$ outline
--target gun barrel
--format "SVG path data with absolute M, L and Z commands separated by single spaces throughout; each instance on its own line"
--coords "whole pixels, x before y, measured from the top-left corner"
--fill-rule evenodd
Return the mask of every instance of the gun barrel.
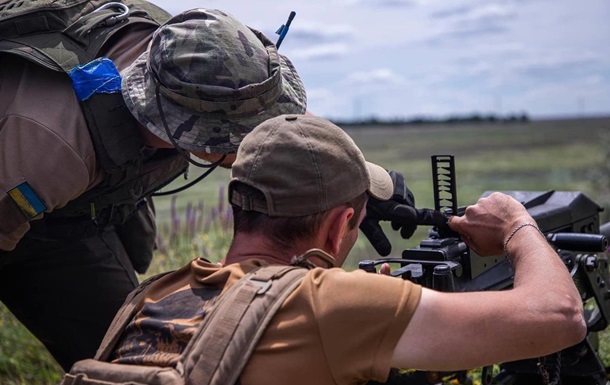
M 601 225 L 600 226 L 600 234 L 607 236 L 605 237 L 610 237 L 610 222 L 608 222 Z
M 596 252 L 603 252 L 607 250 L 608 246 L 608 240 L 604 235 L 598 234 L 572 233 L 548 233 L 546 236 L 548 241 L 557 248 L 562 249 L 575 251 Z

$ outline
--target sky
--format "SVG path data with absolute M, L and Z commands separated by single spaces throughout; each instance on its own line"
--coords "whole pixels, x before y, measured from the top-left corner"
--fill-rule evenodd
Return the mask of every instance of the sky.
M 523 112 L 534 118 L 610 115 L 610 0 L 279 0 L 275 1 L 263 0 L 152 0 L 173 15 L 186 10 L 201 7 L 221 9 L 235 16 L 245 24 L 263 32 L 273 41 L 278 40 L 275 32 L 293 10 L 296 16 L 280 49 L 295 65 L 307 89 L 309 110 L 314 114 L 336 119 L 408 119 L 416 117 L 441 118 L 456 114 L 462 115 L 474 113 L 505 115 Z

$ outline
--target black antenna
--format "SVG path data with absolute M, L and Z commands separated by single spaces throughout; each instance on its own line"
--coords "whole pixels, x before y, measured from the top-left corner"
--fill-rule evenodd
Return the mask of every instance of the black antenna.
M 280 46 L 285 37 L 288 32 L 291 23 L 296 15 L 296 11 L 291 11 L 287 20 L 286 24 L 282 24 L 276 32 L 279 36 L 279 37 L 275 45 L 278 50 Z
M 454 160 L 454 156 L 450 155 L 434 155 L 432 158 L 432 166 L 435 208 L 436 210 L 448 214 L 457 215 L 458 211 L 456 185 L 456 181 Z

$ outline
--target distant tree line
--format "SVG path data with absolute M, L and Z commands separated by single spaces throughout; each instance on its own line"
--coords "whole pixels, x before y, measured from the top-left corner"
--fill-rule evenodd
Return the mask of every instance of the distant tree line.
M 466 115 L 452 115 L 442 118 L 429 117 L 397 118 L 382 119 L 374 116 L 360 119 L 334 119 L 330 118 L 330 120 L 339 126 L 370 126 L 374 125 L 393 126 L 416 125 L 443 124 L 456 124 L 505 123 L 527 123 L 531 120 L 526 113 L 512 114 L 504 116 L 500 116 L 493 114 L 482 114 L 474 113 Z

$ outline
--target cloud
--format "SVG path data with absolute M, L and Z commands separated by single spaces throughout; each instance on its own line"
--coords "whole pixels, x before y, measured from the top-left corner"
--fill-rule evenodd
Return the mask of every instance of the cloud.
M 209 0 L 206 6 L 223 8 L 254 28 L 261 30 L 274 41 L 278 38 L 274 32 L 285 20 L 290 10 L 297 10 L 297 16 L 280 51 L 292 59 L 306 84 L 312 112 L 338 116 L 349 116 L 374 114 L 387 117 L 418 113 L 443 114 L 454 112 L 495 110 L 498 103 L 503 111 L 517 111 L 525 107 L 532 116 L 577 111 L 577 97 L 583 98 L 587 111 L 610 111 L 610 56 L 604 54 L 604 47 L 609 43 L 608 25 L 602 17 L 608 10 L 608 0 L 592 0 L 584 7 L 572 7 L 568 1 L 534 0 L 322 0 L 298 1 L 294 0 L 249 2 L 234 0 Z M 200 0 L 175 1 L 152 0 L 174 12 L 202 5 Z
M 511 66 L 515 71 L 523 75 L 536 78 L 559 78 L 576 74 L 587 72 L 598 64 L 601 64 L 601 59 L 597 54 L 572 52 L 571 53 L 540 55 L 534 57 L 528 58 L 513 62 Z
M 351 95 L 345 94 L 338 95 L 335 89 L 333 90 L 325 88 L 309 88 L 307 91 L 307 109 L 315 115 L 327 117 L 342 117 L 349 116 L 354 108 L 349 104 L 353 101 L 350 99 Z
M 322 25 L 311 24 L 307 25 L 300 25 L 292 27 L 289 32 L 290 38 L 302 44 L 316 44 L 341 41 L 345 41 L 353 39 L 356 36 L 354 31 L 349 25 Z
M 442 9 L 444 10 L 434 12 L 430 14 L 430 17 L 434 18 L 441 19 L 458 16 L 460 16 L 468 13 L 471 12 L 474 7 L 475 6 L 463 6 L 459 7 L 450 9 Z
M 337 98 L 335 94 L 332 90 L 325 88 L 312 88 L 307 90 L 307 95 L 308 105 L 316 104 L 323 105 L 331 102 Z
M 292 58 L 306 60 L 335 60 L 341 58 L 349 52 L 347 45 L 343 44 L 321 44 L 313 46 L 300 48 L 297 50 L 290 51 L 289 57 Z
M 502 3 L 495 3 L 491 2 L 474 5 L 467 5 L 436 11 L 430 14 L 430 18 L 447 20 L 448 19 L 453 22 L 465 23 L 472 22 L 479 22 L 482 20 L 502 20 L 511 19 L 516 15 L 512 5 L 506 5 L 506 2 Z
M 464 74 L 468 76 L 485 76 L 489 75 L 493 73 L 493 66 L 489 63 L 485 61 L 480 61 L 474 65 L 469 67 L 465 70 Z
M 517 16 L 512 7 L 499 4 L 492 3 L 487 5 L 454 8 L 450 10 L 436 12 L 430 15 L 431 18 L 436 20 L 441 23 L 440 30 L 435 36 L 428 40 L 429 43 L 436 44 L 450 39 L 463 38 L 473 38 L 490 35 L 502 34 L 508 32 L 510 23 Z
M 299 59 L 311 61 L 318 60 L 326 61 L 339 59 L 348 53 L 350 44 L 355 38 L 355 33 L 353 29 L 346 25 L 330 25 L 306 24 L 292 27 L 288 34 L 287 38 L 290 42 L 290 47 L 299 47 L 291 49 L 288 56 L 292 59 Z
M 553 50 L 531 50 L 521 55 L 486 57 L 482 55 L 479 60 L 457 62 L 453 73 L 449 73 L 445 78 L 444 87 L 451 86 L 467 87 L 464 85 L 471 85 L 478 88 L 482 92 L 504 93 L 511 92 L 519 93 L 538 88 L 548 90 L 552 86 L 563 89 L 567 83 L 577 88 L 584 84 L 596 86 L 605 81 L 601 75 L 606 67 L 603 56 L 591 53 L 573 52 L 558 53 Z M 547 91 L 548 96 L 552 96 L 548 103 L 552 103 L 552 98 L 560 97 Z M 568 97 L 569 93 L 564 93 L 562 97 Z
M 390 8 L 405 7 L 409 7 L 428 4 L 431 0 L 345 0 L 345 4 L 352 6 L 368 6 L 377 8 L 378 7 L 386 7 Z
M 373 85 L 377 86 L 384 85 L 395 85 L 404 83 L 405 79 L 402 75 L 398 74 L 387 68 L 374 69 L 376 70 L 354 72 L 348 75 L 345 81 L 345 85 L 356 86 L 362 86 Z
M 585 113 L 607 113 L 607 106 L 610 101 L 610 83 L 599 76 L 589 76 L 562 83 L 550 83 L 536 86 L 527 90 L 521 96 L 526 104 L 537 106 L 538 114 L 547 114 L 560 113 L 564 114 Z
M 509 41 L 502 39 L 502 41 L 494 41 L 493 44 L 482 43 L 469 47 L 469 50 L 459 55 L 459 60 L 469 63 L 480 61 L 482 57 L 496 58 L 500 58 L 503 60 L 517 56 L 521 56 L 526 53 L 525 49 L 522 43 L 519 42 Z

